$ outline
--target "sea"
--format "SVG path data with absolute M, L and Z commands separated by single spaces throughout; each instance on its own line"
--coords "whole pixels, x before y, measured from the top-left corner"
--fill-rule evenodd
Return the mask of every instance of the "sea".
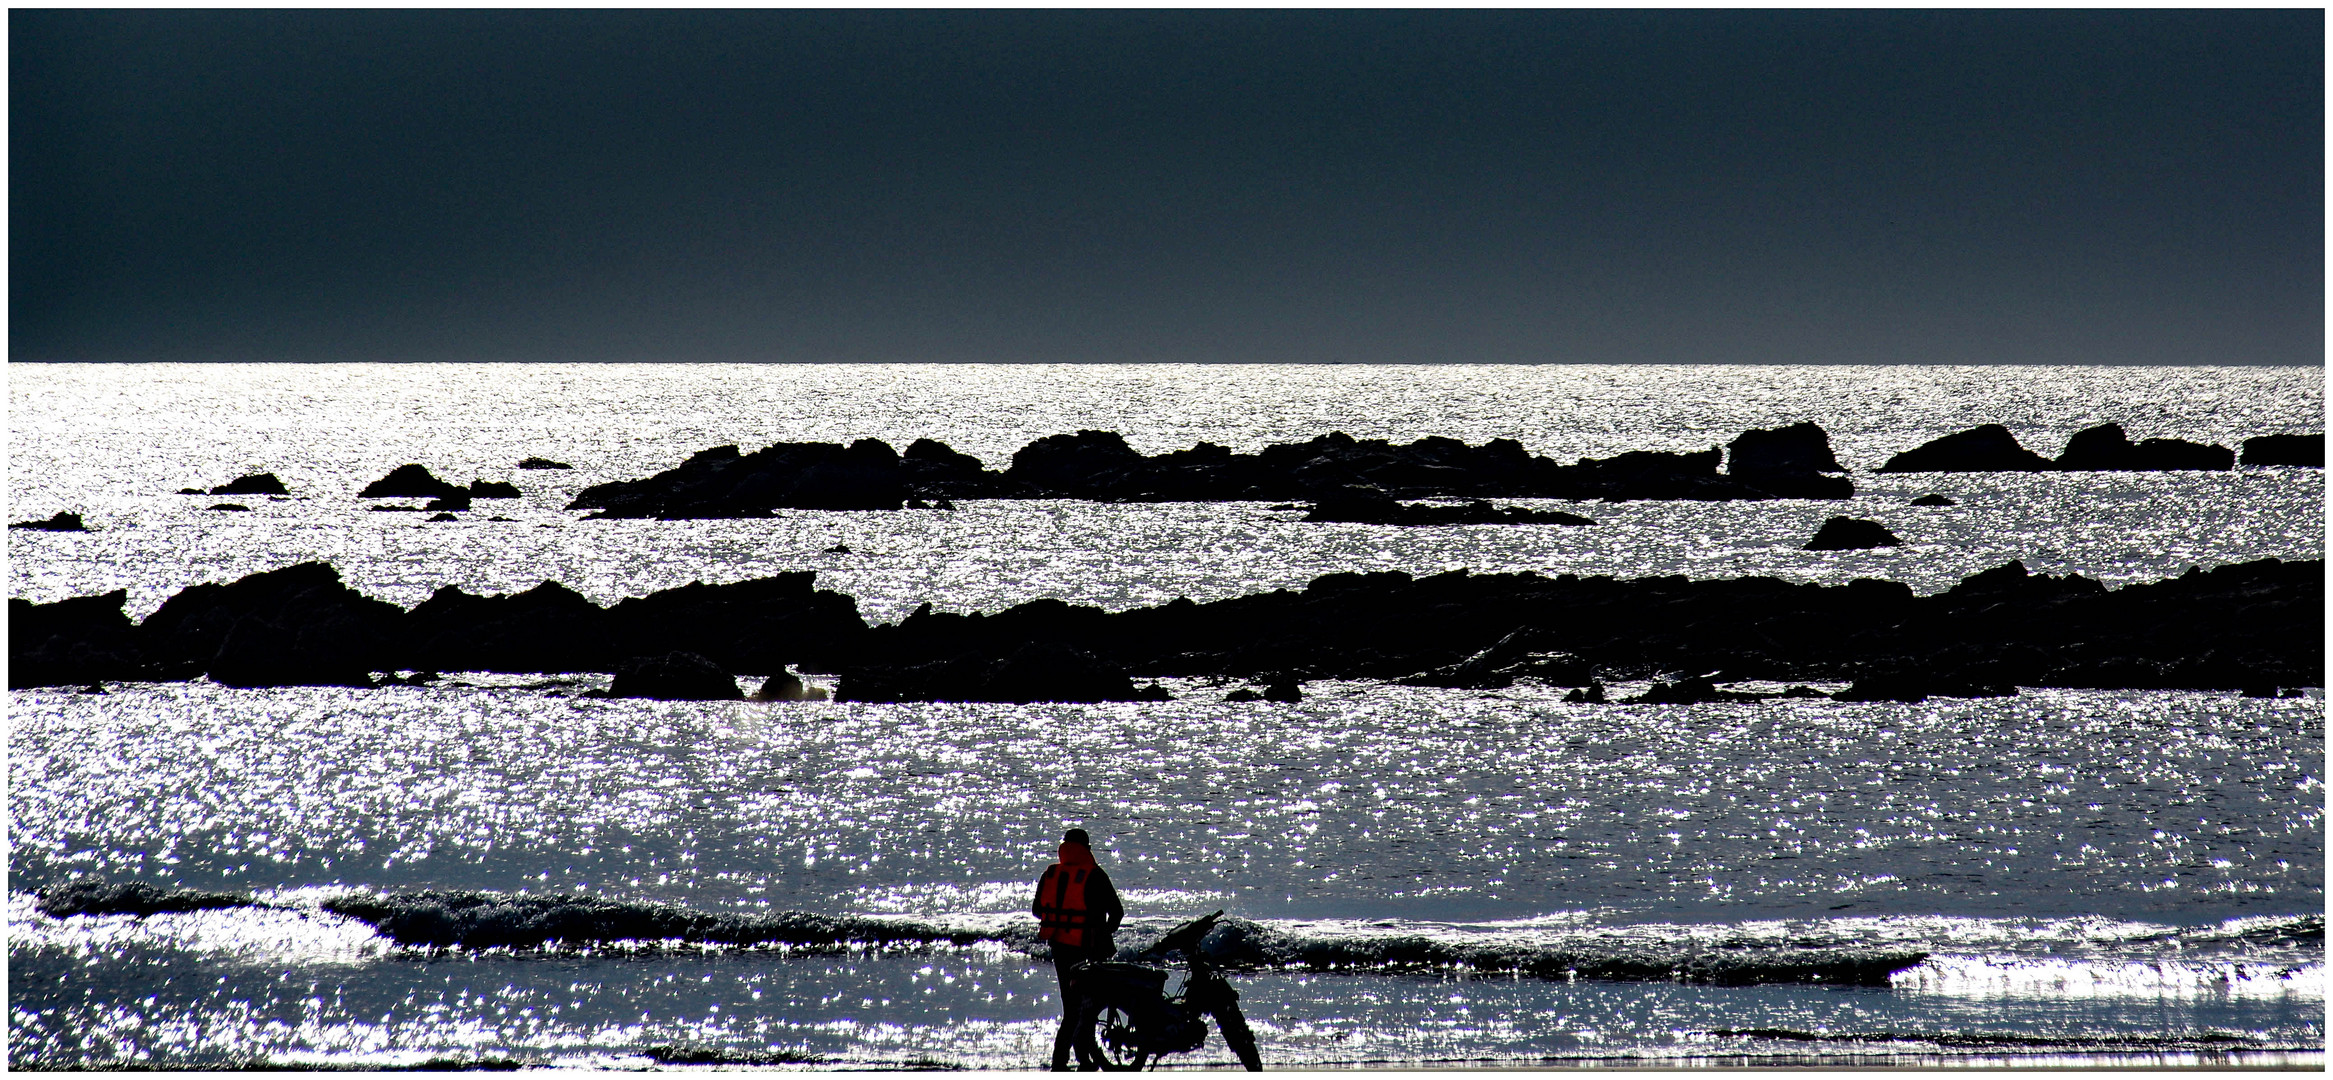
M 2325 695 L 2039 689 L 1997 699 L 1593 706 L 1531 683 L 1493 692 L 1315 680 L 1298 703 L 1224 700 L 1240 683 L 1164 679 L 1174 701 L 1101 704 L 682 702 L 587 698 L 605 679 L 451 673 L 428 687 L 231 689 L 204 680 L 8 692 L 8 1065 L 21 1069 L 550 1065 L 606 1069 L 1040 1067 L 1060 1014 L 1053 970 L 1028 943 L 1030 892 L 1065 827 L 1084 827 L 1127 904 L 1126 949 L 1215 909 L 1273 959 L 1328 942 L 1387 963 L 1246 965 L 1230 974 L 1268 1067 L 2104 1065 L 2324 1067 Z M 987 612 L 1045 596 L 1112 609 L 1267 592 L 1351 569 L 1898 580 L 1925 594 L 2007 561 L 2120 586 L 2241 561 L 2325 557 L 2323 470 L 2256 466 L 2215 473 L 1875 474 L 1886 457 L 1952 431 L 1998 422 L 2045 456 L 2088 425 L 2215 443 L 2326 427 L 2322 367 L 668 364 L 16 364 L 7 367 L 9 519 L 80 512 L 89 533 L 9 532 L 8 595 L 39 602 L 122 589 L 135 619 L 187 586 L 322 559 L 365 594 L 410 607 L 444 584 L 496 594 L 555 580 L 603 604 L 679 585 L 808 570 L 881 623 L 917 608 Z M 1596 526 L 1316 524 L 1266 504 L 963 500 L 954 511 L 788 512 L 756 521 L 587 521 L 562 507 L 584 485 L 646 476 L 716 444 L 936 438 L 997 468 L 1039 436 L 1106 428 L 1148 454 L 1210 441 L 1244 452 L 1340 430 L 1357 438 L 1509 438 L 1554 459 L 1721 446 L 1745 429 L 1817 422 L 1857 485 L 1852 501 L 1560 503 Z M 874 916 L 952 930 L 956 941 L 828 946 L 617 940 L 470 951 L 404 946 L 325 904 L 430 891 L 594 900 L 724 915 Z M 1467 956 L 1696 957 L 1777 969 L 1824 950 L 1910 950 L 1926 957 L 1871 984 L 1521 975 Z M 36 891 L 80 877 L 252 896 L 265 906 L 145 916 L 42 914 Z M 368 510 L 357 489 L 408 461 L 453 481 L 510 480 L 523 491 L 442 522 Z M 1800 549 L 1825 518 L 1842 513 L 1886 523 L 1904 546 L 1844 553 Z M 289 497 L 176 495 L 262 470 L 284 480 Z M 1166 1065 L 1232 1066 L 1215 1037 Z

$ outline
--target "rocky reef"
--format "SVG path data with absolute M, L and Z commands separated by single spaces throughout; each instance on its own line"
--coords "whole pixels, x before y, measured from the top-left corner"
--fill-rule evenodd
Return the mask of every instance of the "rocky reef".
M 1114 432 L 1090 430 L 1041 438 L 1021 448 L 1001 473 L 932 439 L 918 439 L 902 455 L 878 439 L 850 443 L 779 443 L 746 455 L 733 445 L 702 450 L 674 468 L 645 478 L 594 485 L 577 494 L 567 509 L 596 511 L 594 518 L 724 518 L 764 516 L 779 509 L 898 510 L 910 499 L 1065 498 L 1112 501 L 1314 500 L 1363 489 L 1386 499 L 1470 498 L 1549 498 L 1570 500 L 1848 498 L 1854 493 L 1819 426 L 1801 422 L 1784 428 L 1744 433 L 1725 449 L 1683 453 L 1639 451 L 1567 465 L 1531 455 L 1515 440 L 1499 439 L 1477 446 L 1438 436 L 1401 444 L 1331 433 L 1301 443 L 1276 444 L 1247 455 L 1205 441 L 1187 449 L 1146 457 Z
M 1885 473 L 1925 472 L 2157 471 L 2227 471 L 2236 465 L 2236 454 L 2227 447 L 2166 438 L 2150 438 L 2133 443 L 2119 423 L 2102 423 L 2075 433 L 2055 460 L 2025 449 L 2003 425 L 1988 424 L 1942 437 L 1890 457 L 1877 471 Z
M 11 684 L 17 687 L 208 676 L 227 685 L 373 684 L 392 671 L 616 672 L 677 653 L 716 697 L 739 696 L 731 676 L 798 671 L 839 675 L 838 698 L 850 700 L 1084 701 L 1145 699 L 1131 679 L 1217 675 L 1293 685 L 1305 679 L 1375 679 L 1485 688 L 1527 677 L 1560 685 L 1687 674 L 1727 681 L 1872 681 L 1873 693 L 1944 693 L 1955 688 L 2027 686 L 2216 689 L 2323 686 L 2323 562 L 2264 559 L 2111 590 L 2087 577 L 2033 574 L 2016 561 L 1972 576 L 1937 596 L 1917 596 L 1904 584 L 1862 578 L 1840 585 L 1797 584 L 1767 577 L 1712 580 L 1447 573 L 1417 579 L 1401 572 L 1326 574 L 1306 588 L 1113 612 L 1045 598 L 992 613 L 937 613 L 928 604 L 894 625 L 866 625 L 852 597 L 815 589 L 810 571 L 721 585 L 691 584 L 602 607 L 552 582 L 509 596 L 477 596 L 447 586 L 409 612 L 355 592 L 327 564 L 306 563 L 179 592 L 140 624 L 125 618 L 121 591 L 42 604 L 10 600 Z

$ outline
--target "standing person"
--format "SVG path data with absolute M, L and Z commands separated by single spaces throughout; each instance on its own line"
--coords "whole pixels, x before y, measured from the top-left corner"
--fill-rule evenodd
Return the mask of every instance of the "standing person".
M 1079 1012 L 1076 967 L 1088 961 L 1106 961 L 1116 954 L 1112 936 L 1123 920 L 1123 909 L 1113 884 L 1094 860 L 1087 831 L 1073 827 L 1067 831 L 1058 850 L 1058 861 L 1047 868 L 1038 882 L 1032 911 L 1040 921 L 1040 940 L 1049 943 L 1061 990 L 1063 1018 L 1056 1035 L 1051 1066 L 1056 1071 L 1066 1070 L 1074 1036 L 1073 1026 Z

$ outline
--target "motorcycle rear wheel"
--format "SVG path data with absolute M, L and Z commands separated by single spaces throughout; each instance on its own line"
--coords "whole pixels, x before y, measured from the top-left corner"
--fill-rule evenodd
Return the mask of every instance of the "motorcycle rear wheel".
M 1084 1020 L 1077 1025 L 1075 1037 L 1081 1060 L 1088 1067 L 1108 1071 L 1138 1071 L 1148 1063 L 1150 1052 L 1131 1012 L 1115 1002 L 1100 1002 L 1088 1009 Z

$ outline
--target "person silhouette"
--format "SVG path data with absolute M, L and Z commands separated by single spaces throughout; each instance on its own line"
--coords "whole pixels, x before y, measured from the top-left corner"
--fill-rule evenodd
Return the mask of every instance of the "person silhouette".
M 1079 969 L 1090 961 L 1107 961 L 1116 954 L 1112 938 L 1123 919 L 1123 908 L 1113 884 L 1094 859 L 1086 830 L 1069 828 L 1058 849 L 1058 861 L 1046 868 L 1039 880 L 1032 909 L 1040 923 L 1040 940 L 1048 943 L 1061 991 L 1063 1017 L 1055 1039 L 1050 1067 L 1056 1071 L 1066 1071 L 1081 1003 L 1078 988 Z

